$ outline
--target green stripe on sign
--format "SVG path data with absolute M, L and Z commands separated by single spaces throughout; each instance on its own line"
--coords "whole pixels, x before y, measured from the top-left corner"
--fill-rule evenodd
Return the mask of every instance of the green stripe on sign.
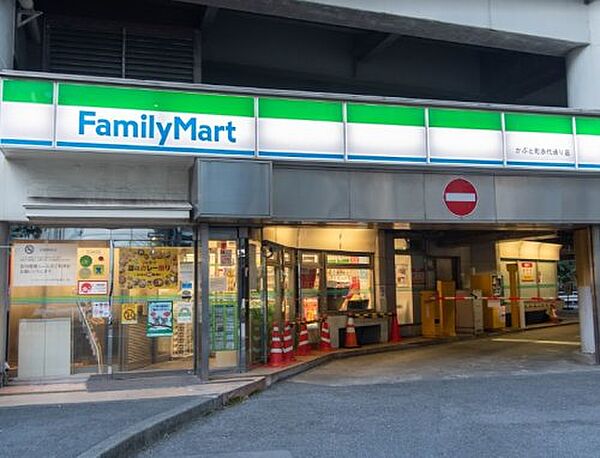
M 468 110 L 446 109 L 435 109 L 433 108 L 429 110 L 429 127 L 454 128 L 475 129 L 496 130 L 500 131 L 502 127 L 501 118 L 501 114 L 497 112 Z
M 506 131 L 519 132 L 557 133 L 562 134 L 572 134 L 572 121 L 571 117 L 567 116 L 545 115 L 537 114 L 509 113 L 505 113 L 505 125 Z
M 577 134 L 592 135 L 600 135 L 600 118 L 576 118 L 576 128 Z
M 354 104 L 349 103 L 347 106 L 347 118 L 348 122 L 357 123 L 393 125 L 416 126 L 422 127 L 425 126 L 425 110 L 421 107 L 410 107 L 386 105 Z
M 254 102 L 252 97 L 193 93 L 185 92 L 102 86 L 61 83 L 59 87 L 58 105 L 142 110 L 219 115 L 241 116 L 254 117 Z
M 25 80 L 14 80 L 8 79 L 3 81 L 2 100 L 9 102 L 23 102 L 28 103 L 51 104 L 53 103 L 53 83 L 47 81 Z
M 339 122 L 343 122 L 342 107 L 342 102 L 302 100 L 281 99 L 273 98 L 259 98 L 259 117 L 264 118 L 290 119 L 301 120 L 326 121 Z

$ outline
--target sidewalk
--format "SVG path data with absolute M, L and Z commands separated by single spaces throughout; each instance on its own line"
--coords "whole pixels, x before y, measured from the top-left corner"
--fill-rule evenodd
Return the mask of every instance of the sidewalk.
M 221 375 L 203 384 L 192 374 L 118 377 L 112 378 L 97 376 L 72 382 L 38 385 L 13 385 L 0 389 L 0 429 L 3 439 L 3 456 L 27 457 L 44 456 L 125 456 L 158 439 L 187 421 L 225 406 L 236 398 L 242 398 L 266 388 L 277 381 L 287 378 L 333 359 L 395 350 L 445 342 L 429 339 L 411 338 L 395 344 L 380 344 L 354 349 L 341 349 L 326 353 L 316 352 L 307 357 L 298 357 L 295 363 L 279 368 L 261 367 L 245 373 Z
M 58 383 L 46 385 L 14 385 L 0 389 L 0 429 L 3 439 L 3 456 L 61 456 L 126 456 L 159 439 L 182 424 L 228 405 L 232 400 L 242 399 L 251 394 L 265 389 L 274 383 L 335 359 L 421 347 L 477 338 L 472 336 L 439 339 L 405 338 L 399 343 L 376 344 L 354 349 L 341 349 L 329 352 L 314 352 L 309 356 L 296 358 L 294 363 L 280 368 L 260 367 L 245 373 L 221 375 L 203 384 L 192 374 L 114 377 L 96 376 L 71 383 Z

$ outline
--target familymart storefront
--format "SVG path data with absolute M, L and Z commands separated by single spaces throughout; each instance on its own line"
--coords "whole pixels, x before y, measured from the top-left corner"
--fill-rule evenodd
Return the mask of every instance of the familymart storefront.
M 10 73 L 2 75 L 0 118 L 0 168 L 4 189 L 0 213 L 7 235 L 4 252 L 9 271 L 6 298 L 7 359 L 12 375 L 25 379 L 48 379 L 76 374 L 161 370 L 189 370 L 207 376 L 210 371 L 243 370 L 266 361 L 270 326 L 277 321 L 303 319 L 314 321 L 343 311 L 344 302 L 328 294 L 344 283 L 357 292 L 352 305 L 385 314 L 398 306 L 386 291 L 386 270 L 401 253 L 384 249 L 387 232 L 420 227 L 583 227 L 600 222 L 600 204 L 595 197 L 600 191 L 600 117 L 556 110 L 536 113 L 473 105 L 432 103 L 424 106 L 405 100 L 248 91 L 187 85 L 153 85 L 131 81 Z M 463 178 L 474 186 L 475 192 L 445 192 L 450 182 Z M 447 200 L 473 207 L 469 212 L 452 212 Z M 386 339 L 383 321 L 377 339 Z

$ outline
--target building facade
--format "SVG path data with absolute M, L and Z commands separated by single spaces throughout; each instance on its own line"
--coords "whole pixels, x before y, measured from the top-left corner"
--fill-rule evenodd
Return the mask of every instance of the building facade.
M 98 2 L 0 0 L 0 65 L 0 171 L 4 191 L 0 204 L 2 320 L 1 339 L 8 374 L 23 380 L 146 370 L 188 370 L 205 377 L 220 371 L 242 371 L 268 362 L 272 326 L 306 325 L 312 342 L 318 342 L 320 322 L 329 322 L 334 346 L 339 346 L 348 314 L 356 314 L 361 343 L 387 342 L 390 315 L 396 315 L 406 336 L 527 326 L 548 315 L 560 297 L 577 296 L 582 352 L 598 355 L 597 272 L 594 268 L 599 253 L 600 191 L 600 94 L 593 83 L 598 50 L 600 3 L 580 1 L 460 1 L 450 10 L 443 1 L 382 2 L 296 1 L 277 5 L 259 0 Z M 485 296 L 480 326 L 465 317 L 474 307 L 452 303 L 453 320 L 430 316 L 428 294 L 442 286 L 459 298 L 477 291 Z

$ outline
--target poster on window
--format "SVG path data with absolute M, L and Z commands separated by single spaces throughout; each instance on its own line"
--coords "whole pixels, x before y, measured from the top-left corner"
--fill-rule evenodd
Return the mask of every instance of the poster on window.
M 122 288 L 131 289 L 139 288 L 144 289 L 173 288 L 178 288 L 178 268 L 177 249 L 169 248 L 124 248 L 118 250 L 119 264 L 119 274 L 118 283 Z
M 108 280 L 109 274 L 109 249 L 101 247 L 79 247 L 77 251 L 77 258 L 78 280 Z
M 92 302 L 92 318 L 110 318 L 110 303 L 105 301 L 99 302 Z
M 534 282 L 535 280 L 534 263 L 532 262 L 521 262 L 520 265 L 520 276 L 521 282 Z
M 76 282 L 77 262 L 77 244 L 45 243 L 25 243 L 14 245 L 13 250 L 13 276 L 12 286 L 20 287 L 25 286 L 74 286 Z
M 78 295 L 108 295 L 108 281 L 78 281 Z
M 147 330 L 146 335 L 150 337 L 173 336 L 173 301 L 148 301 L 148 313 Z
M 408 263 L 403 263 L 399 262 L 401 263 L 396 263 L 396 287 L 410 287 L 410 268 Z
M 123 325 L 138 324 L 138 303 L 126 303 L 121 305 L 121 324 Z
M 192 324 L 192 303 L 188 302 L 181 302 L 176 304 L 175 303 L 176 319 L 176 324 Z

